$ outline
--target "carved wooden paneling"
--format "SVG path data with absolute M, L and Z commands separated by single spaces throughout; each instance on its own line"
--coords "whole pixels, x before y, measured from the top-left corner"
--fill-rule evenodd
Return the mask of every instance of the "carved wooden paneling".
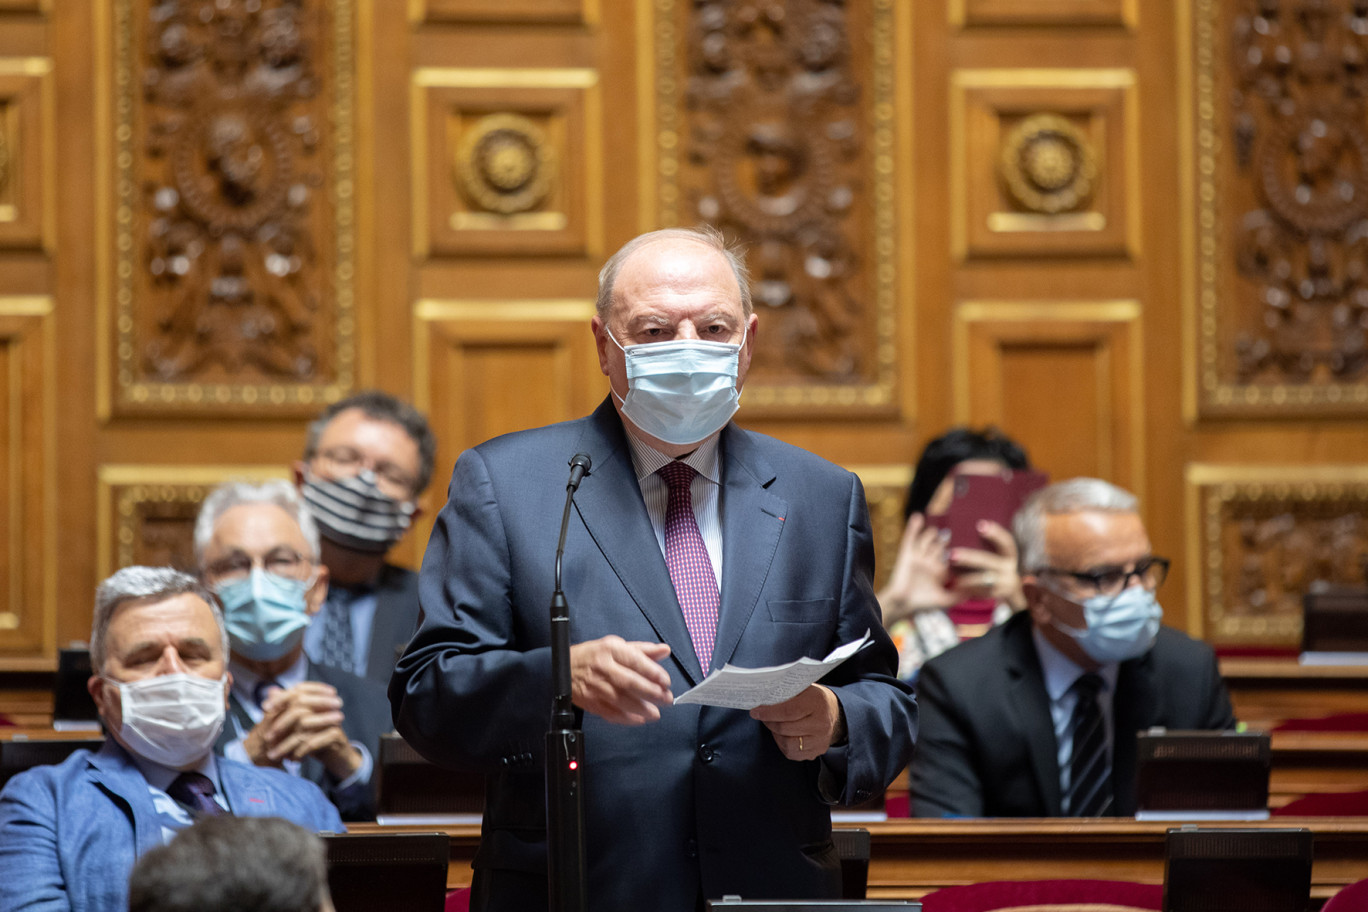
M 1205 606 L 1204 637 L 1217 644 L 1299 646 L 1302 626 L 1302 597 L 1314 582 L 1361 585 L 1368 567 L 1368 466 L 1237 466 L 1196 464 L 1186 468 L 1190 560 L 1189 602 Z
M 852 4 L 797 0 L 785 3 L 655 0 L 655 200 L 660 225 L 710 223 L 747 246 L 756 306 L 763 324 L 745 394 L 752 415 L 840 408 L 842 412 L 887 410 L 894 405 L 894 298 L 897 273 L 893 143 L 894 38 L 891 0 Z
M 53 430 L 56 404 L 52 380 L 55 345 L 51 299 L 44 298 L 0 297 L 0 669 L 54 667 L 56 655 L 55 612 L 56 540 Z
M 412 5 L 415 10 L 414 18 L 420 21 L 434 23 L 488 23 L 499 22 L 523 24 L 565 24 L 594 25 L 600 20 L 599 0 L 417 0 Z
M 50 91 L 51 61 L 39 58 L 0 58 L 0 248 L 24 248 L 51 247 L 49 227 L 53 216 L 48 210 L 50 154 L 49 138 L 53 115 Z
M 1196 233 L 1193 279 L 1197 294 L 1198 382 L 1191 394 L 1206 415 L 1368 413 L 1368 120 L 1368 7 L 1354 0 L 1257 3 L 1244 0 L 1201 0 L 1193 4 L 1194 80 L 1186 87 L 1193 100 Z
M 1143 414 L 1140 308 L 1135 301 L 1105 302 L 966 302 L 957 307 L 954 320 L 954 395 L 956 422 L 978 426 L 994 424 L 1025 445 L 1034 463 L 1057 479 L 1083 475 L 1105 478 L 1143 497 Z
M 118 0 L 114 3 L 115 87 L 113 143 L 116 265 L 113 282 L 114 406 L 121 412 L 176 411 L 312 412 L 351 389 L 354 373 L 353 0 L 228 0 L 179 4 Z
M 1102 25 L 1133 27 L 1137 25 L 1139 0 L 1038 0 L 950 0 L 950 22 L 962 26 L 1069 26 Z
M 869 511 L 875 552 L 876 590 L 885 583 L 895 562 L 904 526 L 903 510 L 912 474 L 912 465 L 897 465 L 846 466 L 859 477 L 864 488 Z
M 1134 98 L 1135 74 L 1127 70 L 967 70 L 953 75 L 951 144 L 953 245 L 957 257 L 1114 255 L 1135 257 L 1139 245 L 1138 156 Z
M 586 69 L 507 70 L 424 69 L 414 75 L 413 197 L 415 252 L 418 257 L 503 254 L 602 256 L 602 177 L 600 169 L 603 126 L 597 73 Z
M 152 466 L 106 465 L 98 469 L 98 493 L 99 577 L 103 579 L 118 569 L 131 565 L 170 566 L 188 572 L 196 572 L 193 537 L 194 522 L 204 498 L 218 485 L 229 480 L 259 481 L 271 478 L 292 478 L 285 466 Z

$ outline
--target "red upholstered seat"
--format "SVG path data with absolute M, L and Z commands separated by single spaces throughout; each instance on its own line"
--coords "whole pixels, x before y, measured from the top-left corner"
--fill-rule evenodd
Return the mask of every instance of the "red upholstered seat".
M 1129 882 L 1092 880 L 1042 880 L 1038 881 L 999 881 L 944 888 L 928 894 L 922 898 L 923 912 L 1007 912 L 1014 909 L 1029 909 L 1033 912 L 1130 912 L 1134 910 L 1158 910 L 1162 909 L 1163 887 Z
M 1272 816 L 1368 816 L 1368 790 L 1344 793 L 1313 793 L 1294 800 L 1279 808 L 1271 810 Z
M 1336 714 L 1324 717 L 1311 719 L 1288 719 L 1274 727 L 1273 731 L 1298 731 L 1331 732 L 1343 731 L 1358 732 L 1368 732 L 1368 713 L 1364 712 Z
M 1322 908 L 1322 912 L 1361 912 L 1368 907 L 1368 878 L 1351 884 L 1345 887 L 1329 899 Z
M 469 912 L 471 897 L 471 889 L 467 887 L 461 888 L 448 892 L 444 905 L 444 912 Z

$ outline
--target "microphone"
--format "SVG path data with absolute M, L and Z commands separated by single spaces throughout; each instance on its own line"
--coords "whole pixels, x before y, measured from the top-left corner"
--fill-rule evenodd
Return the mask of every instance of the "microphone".
M 571 691 L 569 609 L 562 587 L 562 561 L 573 497 L 583 478 L 590 474 L 591 460 L 589 454 L 577 453 L 569 460 L 570 472 L 554 565 L 554 590 L 550 607 L 550 631 L 553 698 L 550 729 L 546 738 L 546 781 L 548 824 L 548 878 L 550 909 L 554 912 L 583 912 L 587 907 L 585 875 L 583 791 L 581 778 L 584 759 L 584 736 L 576 726 Z

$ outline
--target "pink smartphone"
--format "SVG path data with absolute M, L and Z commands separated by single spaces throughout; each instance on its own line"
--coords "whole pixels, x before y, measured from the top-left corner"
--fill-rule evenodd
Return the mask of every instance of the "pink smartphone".
M 948 531 L 947 548 L 970 548 L 982 550 L 993 550 L 992 545 L 979 534 L 975 525 L 982 520 L 992 520 L 1010 531 L 1012 518 L 1028 496 L 1048 483 L 1048 476 L 1036 470 L 1005 470 L 1000 473 L 989 475 L 964 474 L 955 477 L 951 503 L 943 515 L 927 517 L 928 525 Z

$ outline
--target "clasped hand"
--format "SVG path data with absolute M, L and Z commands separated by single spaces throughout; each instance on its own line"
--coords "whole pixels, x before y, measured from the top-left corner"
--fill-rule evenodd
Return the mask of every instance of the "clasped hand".
M 1017 569 L 1018 552 L 1012 535 L 1000 525 L 988 520 L 980 521 L 975 528 L 993 550 L 965 548 L 946 549 L 939 529 L 928 524 L 922 514 L 913 514 L 907 523 L 888 582 L 878 596 L 886 625 L 919 610 L 943 609 L 969 598 L 988 598 L 1009 604 L 1014 608 L 1025 607 Z M 960 572 L 949 577 L 951 566 Z
M 344 718 L 342 701 L 333 686 L 315 681 L 304 681 L 290 688 L 270 690 L 262 705 L 264 716 L 245 737 L 244 746 L 251 761 L 256 765 L 281 767 L 286 760 L 300 761 L 309 756 L 316 756 L 335 779 L 344 780 L 360 768 L 364 759 L 350 743 L 341 727 Z

